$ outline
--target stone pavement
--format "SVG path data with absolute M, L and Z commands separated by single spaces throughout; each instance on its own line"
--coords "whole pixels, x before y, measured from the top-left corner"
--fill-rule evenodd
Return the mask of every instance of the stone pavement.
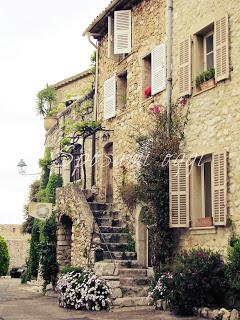
M 148 308 L 136 309 L 132 310 L 132 308 L 124 309 L 117 309 L 112 312 L 91 312 L 68 310 L 63 309 L 58 307 L 56 297 L 42 296 L 41 294 L 32 292 L 27 286 L 21 285 L 19 279 L 6 279 L 0 278 L 0 320 L 106 320 L 128 319 L 135 320 L 145 320 L 149 319 L 154 320 L 173 320 L 178 319 L 187 320 L 195 320 L 198 318 L 182 318 L 176 317 L 168 313 L 158 311 Z

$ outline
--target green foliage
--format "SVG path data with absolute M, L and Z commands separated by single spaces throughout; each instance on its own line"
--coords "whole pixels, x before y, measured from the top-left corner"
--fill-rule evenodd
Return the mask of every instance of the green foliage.
M 173 236 L 173 231 L 169 227 L 169 180 L 168 157 L 170 153 L 174 159 L 178 156 L 181 142 L 184 138 L 184 128 L 187 122 L 188 110 L 184 110 L 182 106 L 178 103 L 172 107 L 172 116 L 170 132 L 168 136 L 166 116 L 166 112 L 161 112 L 160 114 L 154 115 L 152 131 L 148 137 L 144 136 L 137 137 L 138 149 L 142 151 L 148 140 L 148 147 L 146 152 L 144 161 L 141 166 L 139 172 L 137 186 L 136 185 L 138 202 L 141 204 L 142 208 L 140 216 L 141 221 L 148 225 L 152 225 L 152 253 L 153 251 L 152 262 L 155 273 L 159 272 L 165 268 L 173 254 L 174 245 Z
M 94 51 L 91 56 L 90 59 L 90 64 L 92 68 L 92 73 L 95 73 L 96 71 L 96 51 Z
M 79 273 L 77 272 L 81 273 L 82 271 L 82 269 L 78 267 L 74 267 L 69 265 L 70 266 L 64 266 L 60 272 L 61 276 L 62 275 L 73 272 L 75 273 Z
M 214 78 L 215 76 L 215 70 L 214 68 L 210 68 L 209 70 L 203 72 L 196 77 L 196 87 L 200 87 L 200 85 L 206 81 L 207 81 Z
M 7 244 L 4 238 L 0 236 L 0 276 L 5 276 L 7 274 L 9 266 L 9 256 Z
M 127 183 L 124 182 L 120 188 L 120 193 L 124 203 L 125 203 L 129 210 L 132 210 L 136 208 L 137 198 L 136 186 L 135 184 L 131 182 Z
M 44 287 L 48 284 L 51 283 L 55 286 L 57 274 L 58 272 L 58 265 L 56 261 L 56 244 L 57 240 L 56 233 L 56 229 L 55 216 L 53 215 L 47 220 L 42 229 L 40 248 L 41 255 L 40 256 L 41 273 L 45 282 Z
M 239 303 L 240 291 L 240 238 L 235 238 L 231 243 L 231 245 L 229 249 L 228 257 L 228 261 L 226 269 L 226 276 L 228 283 L 230 291 L 231 296 L 233 301 L 233 306 L 234 308 L 236 303 Z
M 37 109 L 40 115 L 46 116 L 49 115 L 53 115 L 52 111 L 52 105 L 56 100 L 56 91 L 54 87 L 50 85 L 47 84 L 46 87 L 37 93 Z
M 131 234 L 129 232 L 127 240 L 127 244 L 126 251 L 129 252 L 135 252 L 136 248 L 135 247 L 136 243 L 135 245 L 135 241 Z
M 49 165 L 51 160 L 51 156 L 50 149 L 48 148 L 45 149 L 44 157 L 41 159 L 39 159 L 39 165 L 42 170 L 41 181 L 40 189 L 45 189 L 47 185 L 49 179 L 50 171 Z
M 176 261 L 175 271 L 172 275 L 172 277 L 164 277 L 164 288 L 165 286 L 164 298 L 170 302 L 170 306 L 172 310 L 179 314 L 186 315 L 192 315 L 194 307 L 215 307 L 217 306 L 222 307 L 224 304 L 225 276 L 224 277 L 225 267 L 224 263 L 222 260 L 220 254 L 212 252 L 211 250 L 206 250 L 198 248 L 200 249 L 194 249 L 188 252 L 182 252 L 181 255 L 177 256 Z
M 55 203 L 56 195 L 56 188 L 62 187 L 62 177 L 57 175 L 54 173 L 52 173 L 49 178 L 49 180 L 45 190 L 46 199 L 45 197 L 44 201 L 49 202 L 54 204 Z
M 30 247 L 29 258 L 27 265 L 27 275 L 23 276 L 29 281 L 32 277 L 35 278 L 38 276 L 38 272 L 40 257 L 40 234 L 41 222 L 36 219 L 35 218 L 34 222 L 31 235 Z

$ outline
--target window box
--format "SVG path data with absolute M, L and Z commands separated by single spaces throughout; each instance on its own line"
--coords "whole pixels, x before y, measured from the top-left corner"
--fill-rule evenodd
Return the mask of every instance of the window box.
M 196 226 L 199 227 L 208 227 L 213 226 L 213 218 L 211 217 L 206 217 L 202 218 L 199 218 L 198 217 Z
M 201 91 L 206 90 L 215 86 L 215 79 L 210 79 L 210 80 L 203 82 L 200 86 Z

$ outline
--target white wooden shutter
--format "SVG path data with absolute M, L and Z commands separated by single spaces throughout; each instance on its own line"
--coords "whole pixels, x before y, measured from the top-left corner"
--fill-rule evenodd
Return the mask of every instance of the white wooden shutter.
M 153 95 L 162 91 L 166 88 L 166 52 L 165 43 L 161 43 L 161 44 L 153 49 L 151 53 L 151 83 L 152 95 Z
M 113 77 L 105 81 L 104 86 L 104 119 L 106 120 L 111 118 L 115 116 L 116 114 L 116 79 L 114 75 Z
M 220 81 L 224 79 L 229 78 L 229 33 L 228 16 L 225 16 L 220 19 L 215 21 L 214 31 L 214 35 L 215 49 L 214 47 L 215 57 L 214 61 L 215 63 L 215 76 L 216 82 Z
M 189 166 L 187 161 L 181 160 L 171 160 L 169 164 L 169 185 L 170 189 L 169 192 L 170 200 L 169 198 L 170 210 L 170 228 L 185 227 L 189 227 Z
M 212 172 L 212 203 L 213 217 L 214 225 L 226 225 L 227 219 L 227 152 L 217 154 L 213 154 Z
M 126 54 L 131 52 L 131 50 L 132 44 L 131 46 L 132 39 L 132 35 L 131 14 L 131 10 L 124 10 L 120 11 L 115 11 L 114 14 L 114 53 L 117 54 Z
M 192 84 L 191 59 L 191 39 L 190 37 L 179 43 L 179 92 L 180 96 L 190 95 L 192 91 Z
M 112 58 L 114 54 L 114 41 L 113 43 L 114 35 L 114 24 L 113 19 L 110 15 L 108 18 L 108 58 Z

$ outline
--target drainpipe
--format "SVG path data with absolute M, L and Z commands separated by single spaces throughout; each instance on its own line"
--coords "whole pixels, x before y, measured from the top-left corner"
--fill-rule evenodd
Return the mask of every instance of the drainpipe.
M 97 101 L 98 95 L 98 70 L 99 62 L 98 64 L 99 56 L 99 50 L 98 45 L 95 44 L 91 39 L 92 34 L 91 33 L 87 33 L 88 40 L 91 45 L 93 45 L 96 51 L 96 61 L 95 80 L 95 88 L 94 101 L 94 105 L 95 121 L 99 120 L 98 119 L 98 114 Z M 91 166 L 92 170 L 91 175 L 91 186 L 93 187 L 95 184 L 95 165 L 96 147 L 96 134 L 94 134 L 92 138 L 92 159 Z
M 166 94 L 166 98 L 167 118 L 167 134 L 170 135 L 171 112 L 172 96 L 172 30 L 173 16 L 172 18 L 173 10 L 173 0 L 167 0 L 166 24 L 167 44 L 167 79 Z

